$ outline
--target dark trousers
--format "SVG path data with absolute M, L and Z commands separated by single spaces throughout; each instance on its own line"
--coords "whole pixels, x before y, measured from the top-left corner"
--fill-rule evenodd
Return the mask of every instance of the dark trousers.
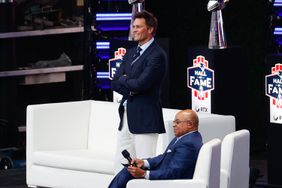
M 128 172 L 127 168 L 123 168 L 114 178 L 111 182 L 109 186 L 107 187 L 110 188 L 126 188 L 126 186 L 127 182 L 131 180 L 132 179 L 136 179 Z

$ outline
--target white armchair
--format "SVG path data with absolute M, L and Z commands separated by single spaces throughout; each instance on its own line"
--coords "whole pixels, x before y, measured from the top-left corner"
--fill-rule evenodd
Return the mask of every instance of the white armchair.
M 249 188 L 249 156 L 250 134 L 248 130 L 243 129 L 226 135 L 222 141 L 221 158 L 221 171 L 220 184 L 220 188 Z
M 220 180 L 220 163 L 221 141 L 218 139 L 214 139 L 205 143 L 200 150 L 196 164 L 194 174 L 192 179 L 188 179 L 164 180 L 152 180 L 136 179 L 132 180 L 127 183 L 127 188 L 219 188 Z

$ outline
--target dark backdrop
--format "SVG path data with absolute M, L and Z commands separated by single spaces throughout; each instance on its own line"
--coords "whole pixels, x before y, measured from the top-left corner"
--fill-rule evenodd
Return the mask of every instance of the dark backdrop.
M 240 75 L 239 71 L 237 76 L 244 76 L 247 84 L 247 89 L 244 97 L 247 97 L 247 104 L 242 104 L 242 109 L 246 109 L 247 113 L 248 121 L 243 128 L 251 130 L 251 152 L 264 151 L 267 142 L 266 133 L 266 123 L 268 115 L 266 111 L 268 99 L 264 93 L 265 55 L 272 52 L 272 40 L 270 22 L 271 4 L 266 0 L 255 0 L 233 1 L 231 0 L 222 12 L 223 16 L 225 33 L 228 46 L 241 46 L 246 52 L 247 56 L 246 65 L 241 68 L 247 70 L 247 75 Z M 155 0 L 149 1 L 146 1 L 146 10 L 153 12 L 159 20 L 159 25 L 157 35 L 159 37 L 169 38 L 170 42 L 170 95 L 171 107 L 183 109 L 191 106 L 191 99 L 187 97 L 188 89 L 186 85 L 187 48 L 195 46 L 207 46 L 208 44 L 210 21 L 211 14 L 207 11 L 206 7 L 207 1 L 187 1 L 184 3 L 181 1 L 172 1 Z M 239 97 L 231 99 L 238 101 L 246 101 Z

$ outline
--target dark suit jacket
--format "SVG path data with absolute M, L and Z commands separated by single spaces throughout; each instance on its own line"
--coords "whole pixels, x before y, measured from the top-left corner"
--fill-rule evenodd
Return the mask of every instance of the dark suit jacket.
M 175 137 L 168 146 L 166 150 L 163 154 L 153 158 L 149 158 L 148 161 L 150 165 L 150 179 L 154 180 L 165 179 L 192 179 L 199 151 L 202 145 L 202 138 L 200 133 L 197 131 L 186 135 L 181 138 L 175 143 L 176 139 Z
M 119 108 L 121 122 L 119 126 L 119 131 L 121 128 L 124 109 L 122 104 L 127 99 L 127 110 L 128 124 L 130 132 L 135 134 L 146 133 L 164 133 L 165 131 L 162 112 L 162 108 L 160 100 L 160 90 L 164 77 L 165 77 L 167 60 L 165 52 L 160 48 L 158 44 L 154 41 L 144 52 L 135 63 L 131 65 L 136 48 L 136 47 L 129 49 L 123 58 L 123 62 L 118 69 L 112 82 L 112 89 L 117 92 L 123 95 L 122 102 Z
M 156 157 L 147 159 L 150 165 L 150 180 L 173 179 L 190 179 L 193 177 L 195 166 L 197 160 L 198 154 L 202 145 L 202 138 L 199 132 L 197 131 L 186 135 L 181 138 L 175 143 L 176 138 L 174 138 L 168 146 L 164 154 L 160 155 Z M 135 179 L 129 172 L 125 166 L 117 175 L 116 175 L 108 187 L 109 188 L 125 188 L 128 181 Z

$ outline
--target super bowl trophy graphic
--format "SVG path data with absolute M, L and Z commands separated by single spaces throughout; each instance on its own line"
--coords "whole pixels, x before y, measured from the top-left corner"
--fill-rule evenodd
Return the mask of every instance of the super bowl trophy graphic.
M 211 49 L 222 49 L 227 48 L 227 44 L 224 32 L 223 23 L 222 12 L 221 10 L 225 7 L 229 0 L 209 0 L 208 4 L 207 5 L 207 10 L 211 12 L 212 13 L 211 20 L 210 30 L 209 41 L 208 47 Z
M 144 1 L 146 0 L 128 0 L 128 3 L 132 5 L 132 17 L 130 25 L 129 35 L 128 40 L 130 41 L 134 40 L 133 37 L 132 30 L 133 18 L 136 13 L 145 10 L 145 3 Z

